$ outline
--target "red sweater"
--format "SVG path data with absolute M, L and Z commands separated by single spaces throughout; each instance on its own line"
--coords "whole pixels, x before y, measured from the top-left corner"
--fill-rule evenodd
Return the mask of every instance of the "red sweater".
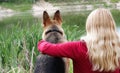
M 92 65 L 89 60 L 88 53 L 87 55 L 87 50 L 86 43 L 82 41 L 79 41 L 69 42 L 57 44 L 52 44 L 42 40 L 42 42 L 41 40 L 38 44 L 38 50 L 45 54 L 52 55 L 50 56 L 63 57 L 67 57 L 72 59 L 73 61 L 73 69 L 74 73 L 120 73 L 118 68 L 117 70 L 116 68 L 116 71 L 112 72 L 106 72 L 92 71 Z

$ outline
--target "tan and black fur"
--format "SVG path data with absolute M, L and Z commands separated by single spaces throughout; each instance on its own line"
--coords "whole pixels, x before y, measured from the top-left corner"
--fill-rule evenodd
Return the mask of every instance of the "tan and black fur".
M 43 39 L 51 43 L 62 43 L 67 41 L 65 37 L 64 30 L 63 32 L 62 25 L 62 20 L 60 15 L 60 11 L 58 10 L 57 10 L 54 15 L 53 20 L 51 19 L 50 18 L 47 12 L 45 10 L 43 13 L 43 30 L 44 30 L 42 35 L 42 39 Z M 43 54 L 42 54 L 38 56 L 37 59 L 35 66 L 35 68 L 34 73 L 68 73 L 69 67 L 69 59 L 65 58 L 55 57 Z

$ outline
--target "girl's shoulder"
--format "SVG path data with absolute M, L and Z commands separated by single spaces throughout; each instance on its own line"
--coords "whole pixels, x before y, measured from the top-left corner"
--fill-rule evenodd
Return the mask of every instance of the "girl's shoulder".
M 82 44 L 82 50 L 83 48 L 86 52 L 87 50 L 87 45 L 85 41 L 84 40 L 80 40 L 81 46 Z
M 84 40 L 80 40 L 80 43 L 86 45 L 86 42 Z

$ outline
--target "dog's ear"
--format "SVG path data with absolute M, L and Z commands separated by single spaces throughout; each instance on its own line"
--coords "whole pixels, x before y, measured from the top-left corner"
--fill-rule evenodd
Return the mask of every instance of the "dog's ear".
M 57 22 L 60 24 L 62 24 L 62 19 L 60 13 L 60 12 L 61 11 L 57 10 L 54 15 L 53 20 L 59 21 Z
M 50 18 L 47 12 L 45 10 L 43 13 L 43 26 L 44 26 L 48 25 L 46 24 L 50 22 Z

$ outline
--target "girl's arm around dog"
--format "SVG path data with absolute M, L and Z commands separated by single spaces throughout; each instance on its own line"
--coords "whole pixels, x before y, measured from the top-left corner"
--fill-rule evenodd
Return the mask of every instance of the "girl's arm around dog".
M 66 57 L 74 59 L 80 57 L 84 52 L 84 55 L 87 51 L 86 45 L 85 42 L 81 41 L 68 42 L 64 43 L 54 44 L 47 42 L 43 40 L 42 40 L 38 42 L 38 50 L 44 54 L 46 54 L 57 57 Z

